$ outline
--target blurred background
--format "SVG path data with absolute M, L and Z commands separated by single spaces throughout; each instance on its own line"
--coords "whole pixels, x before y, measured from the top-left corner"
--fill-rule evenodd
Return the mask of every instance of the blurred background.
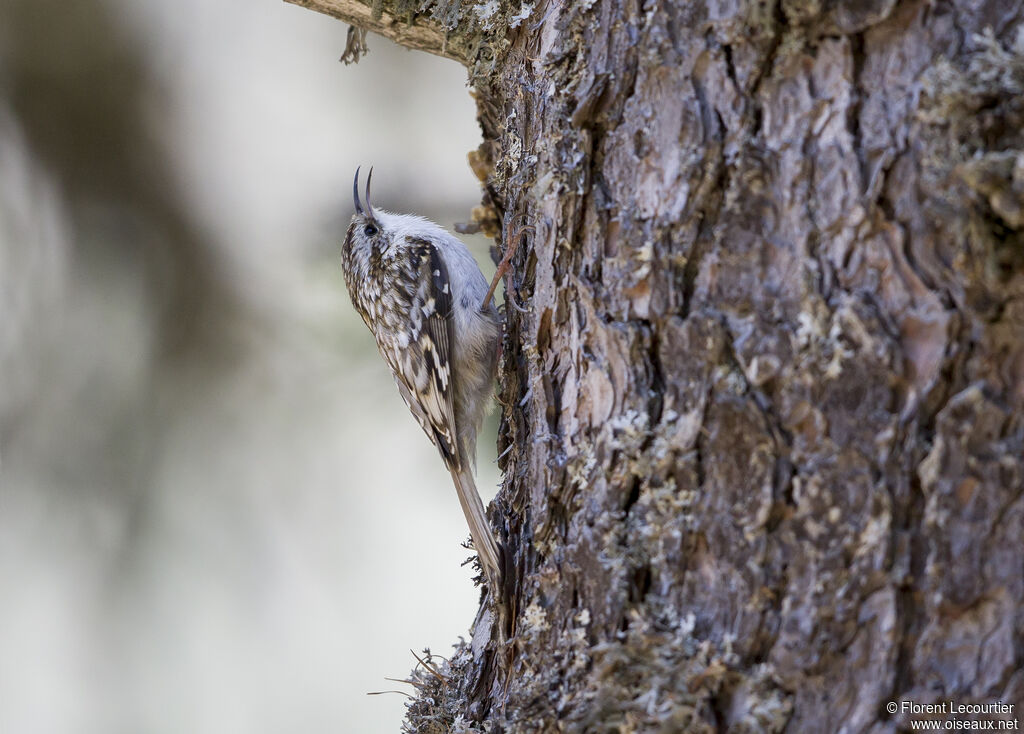
M 467 219 L 480 194 L 464 158 L 480 141 L 462 67 L 370 37 L 371 52 L 356 67 L 340 65 L 346 25 L 277 0 L 0 0 L 0 732 L 218 732 L 394 732 L 400 729 L 405 697 L 366 693 L 403 687 L 384 678 L 404 678 L 425 646 L 445 656 L 472 621 L 478 597 L 461 543 L 468 535 L 448 473 L 406 409 L 344 289 L 337 255 L 351 209 L 351 180 L 356 165 L 375 166 L 375 205 L 424 214 L 447 226 Z M 482 434 L 479 483 L 487 501 L 496 485 L 493 419 Z M 474 249 L 487 275 L 494 271 L 480 238 Z

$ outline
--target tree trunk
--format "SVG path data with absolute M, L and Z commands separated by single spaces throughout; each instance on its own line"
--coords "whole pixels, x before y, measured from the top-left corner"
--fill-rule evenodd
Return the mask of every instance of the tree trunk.
M 352 0 L 301 1 L 459 60 L 469 68 L 485 139 L 475 167 L 485 169 L 485 205 L 503 223 L 504 247 L 521 224 L 530 224 L 514 259 L 512 296 L 526 311 L 508 308 L 500 393 L 505 481 L 492 516 L 516 562 L 514 638 L 504 650 L 487 612 L 478 617 L 473 640 L 444 667 L 445 682 L 420 671 L 406 726 L 412 731 L 897 731 L 917 718 L 947 719 L 950 704 L 1002 701 L 1013 708 L 952 718 L 1018 720 L 1024 706 L 1024 3 L 1021 0 L 382 4 L 377 14 Z M 947 702 L 947 715 L 911 712 L 904 705 Z

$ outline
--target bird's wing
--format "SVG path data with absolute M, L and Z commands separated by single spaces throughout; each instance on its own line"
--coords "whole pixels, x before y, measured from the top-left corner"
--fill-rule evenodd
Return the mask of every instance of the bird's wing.
M 458 443 L 453 399 L 454 379 L 452 364 L 453 327 L 452 322 L 453 301 L 447 268 L 436 247 L 428 240 L 415 240 L 410 250 L 413 272 L 417 273 L 409 321 L 411 330 L 409 346 L 399 358 L 402 365 L 395 375 L 402 397 L 427 434 L 438 448 L 448 467 L 458 469 L 462 463 Z

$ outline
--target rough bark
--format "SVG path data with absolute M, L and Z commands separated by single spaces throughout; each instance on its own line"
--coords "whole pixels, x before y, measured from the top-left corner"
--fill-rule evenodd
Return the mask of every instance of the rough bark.
M 909 715 L 886 713 L 888 701 L 1006 702 L 1024 708 L 1024 3 L 1018 0 L 626 2 L 447 4 L 427 2 L 431 28 L 447 28 L 472 76 L 485 142 L 474 158 L 485 175 L 485 204 L 511 233 L 522 222 L 532 225 L 514 260 L 513 293 L 526 312 L 508 309 L 501 386 L 504 484 L 492 516 L 516 558 L 515 639 L 502 651 L 490 616 L 482 612 L 470 642 L 445 667 L 446 682 L 418 672 L 423 694 L 410 706 L 409 730 L 443 731 L 473 722 L 491 731 L 892 731 L 908 727 Z M 356 3 L 302 3 L 335 12 Z M 395 18 L 411 10 L 384 2 Z

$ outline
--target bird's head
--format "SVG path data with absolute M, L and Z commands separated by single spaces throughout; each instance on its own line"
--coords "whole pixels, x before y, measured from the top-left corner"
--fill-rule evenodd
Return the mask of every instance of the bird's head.
M 360 200 L 358 188 L 360 168 L 357 168 L 353 182 L 353 199 L 355 211 L 350 222 L 346 237 L 345 250 L 358 261 L 368 262 L 374 254 L 378 257 L 390 249 L 392 234 L 385 220 L 390 218 L 387 213 L 374 210 L 371 200 L 372 167 L 367 178 L 365 193 L 365 208 Z
M 360 201 L 358 188 L 359 180 L 359 169 L 357 168 L 353 183 L 353 201 L 355 211 L 350 222 L 342 254 L 357 278 L 371 275 L 374 268 L 382 268 L 395 261 L 403 259 L 408 249 L 426 241 L 437 244 L 453 238 L 436 224 L 422 217 L 409 214 L 397 214 L 374 208 L 371 202 L 372 168 L 367 178 L 364 202 Z

